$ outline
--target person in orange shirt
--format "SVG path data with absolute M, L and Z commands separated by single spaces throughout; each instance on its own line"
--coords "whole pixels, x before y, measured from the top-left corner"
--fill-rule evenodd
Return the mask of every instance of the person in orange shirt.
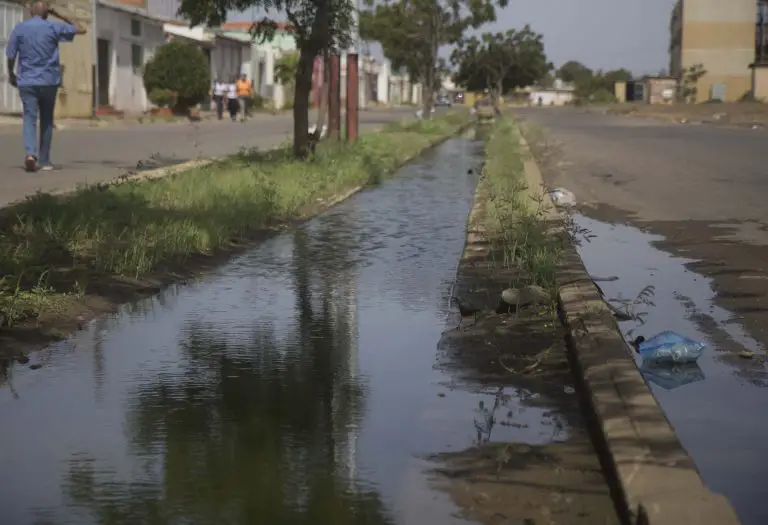
M 245 121 L 247 116 L 248 103 L 252 96 L 252 83 L 248 80 L 246 75 L 244 74 L 236 81 L 236 90 L 242 114 L 242 121 Z

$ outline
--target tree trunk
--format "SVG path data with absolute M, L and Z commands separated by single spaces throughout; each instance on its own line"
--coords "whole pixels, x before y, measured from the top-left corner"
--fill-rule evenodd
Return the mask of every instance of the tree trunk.
M 293 116 L 294 124 L 293 153 L 296 158 L 303 159 L 307 157 L 310 151 L 309 136 L 309 111 L 314 59 L 317 54 L 315 49 L 301 48 L 295 83 Z
M 434 72 L 434 67 L 427 67 L 424 77 L 424 82 L 422 86 L 422 119 L 431 119 L 431 111 L 433 98 Z

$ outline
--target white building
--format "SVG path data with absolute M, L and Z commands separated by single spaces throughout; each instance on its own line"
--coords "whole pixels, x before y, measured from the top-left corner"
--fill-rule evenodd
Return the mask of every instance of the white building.
M 556 79 L 551 88 L 541 88 L 539 87 L 529 88 L 529 95 L 528 100 L 530 104 L 535 105 L 550 106 L 560 106 L 570 103 L 574 98 L 574 86 L 559 79 Z
M 0 114 L 20 113 L 22 111 L 21 102 L 16 88 L 11 85 L 7 76 L 7 69 L 5 65 L 5 52 L 10 34 L 13 28 L 24 19 L 24 10 L 22 6 L 18 4 L 5 1 L 0 1 L 0 51 L 3 63 L 0 69 Z
M 243 64 L 250 63 L 251 50 L 249 42 L 222 34 L 218 34 L 206 27 L 202 26 L 189 27 L 185 24 L 176 22 L 164 24 L 164 31 L 168 40 L 175 39 L 182 39 L 195 44 L 201 48 L 208 58 L 210 66 L 210 74 L 212 83 L 216 78 L 227 80 L 240 76 L 243 72 Z M 248 74 L 248 68 L 244 73 Z
M 143 67 L 154 55 L 157 48 L 165 43 L 162 21 L 147 15 L 141 14 L 127 7 L 101 2 L 97 8 L 97 64 L 98 106 L 129 114 L 146 112 L 150 107 L 143 81 Z

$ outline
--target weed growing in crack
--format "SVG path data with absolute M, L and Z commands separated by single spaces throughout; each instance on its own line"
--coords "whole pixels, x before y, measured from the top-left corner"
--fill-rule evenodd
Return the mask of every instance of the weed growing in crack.
M 538 285 L 550 291 L 554 300 L 556 289 L 555 278 L 563 247 L 560 237 L 552 234 L 552 223 L 543 196 L 529 187 L 525 180 L 523 160 L 517 130 L 512 122 L 503 119 L 494 127 L 486 145 L 486 161 L 483 174 L 487 179 L 488 193 L 487 220 L 488 229 L 487 236 L 492 248 L 491 252 L 500 251 L 503 255 L 502 268 L 519 270 L 519 281 L 511 284 L 515 287 L 528 284 Z

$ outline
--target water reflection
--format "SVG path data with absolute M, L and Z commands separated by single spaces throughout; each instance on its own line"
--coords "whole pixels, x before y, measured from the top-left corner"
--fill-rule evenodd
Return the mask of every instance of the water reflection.
M 14 368 L 15 399 L 8 388 L 0 388 L 0 414 L 5 428 L 0 440 L 0 524 L 158 523 L 383 524 L 398 521 L 449 524 L 454 508 L 434 505 L 409 515 L 410 494 L 423 494 L 426 477 L 413 476 L 414 455 L 450 446 L 464 446 L 472 440 L 471 411 L 447 410 L 449 429 L 426 426 L 424 420 L 434 415 L 434 348 L 442 330 L 445 283 L 452 279 L 464 240 L 464 226 L 476 179 L 466 172 L 479 163 L 479 146 L 455 139 L 403 172 L 401 177 L 362 194 L 301 227 L 274 237 L 204 280 L 169 289 L 150 300 L 130 306 L 87 327 L 74 338 L 40 352 L 36 358 L 45 364 L 39 371 Z M 477 398 L 455 394 L 460 403 Z
M 642 326 L 635 320 L 620 323 L 623 332 L 650 337 L 666 329 L 708 343 L 696 367 L 687 368 L 677 377 L 653 375 L 649 380 L 653 392 L 708 485 L 730 499 L 745 525 L 760 525 L 768 523 L 768 508 L 765 504 L 764 480 L 768 477 L 768 454 L 762 444 L 768 436 L 768 422 L 761 411 L 768 401 L 767 376 L 765 366 L 757 360 L 747 361 L 736 356 L 744 348 L 762 353 L 761 345 L 746 333 L 740 325 L 732 322 L 733 314 L 715 304 L 711 280 L 690 270 L 685 266 L 696 261 L 672 256 L 653 246 L 662 238 L 625 225 L 605 223 L 578 214 L 573 218 L 580 227 L 589 230 L 596 236 L 578 248 L 589 272 L 594 275 L 619 277 L 613 281 L 599 283 L 607 298 L 623 298 L 633 304 L 634 311 L 644 313 Z M 653 302 L 636 301 L 639 292 L 649 286 L 654 286 Z
M 334 318 L 327 309 L 319 313 L 310 309 L 305 312 L 308 322 L 298 342 L 280 341 L 269 325 L 256 327 L 247 339 L 230 340 L 213 326 L 191 322 L 184 327 L 180 370 L 151 379 L 134 390 L 126 426 L 133 455 L 144 460 L 143 472 L 129 482 L 119 482 L 85 453 L 74 455 L 64 489 L 72 504 L 90 509 L 100 523 L 221 523 L 327 523 L 330 515 L 335 523 L 384 524 L 390 522 L 376 493 L 354 480 L 353 436 L 359 423 L 363 405 L 363 385 L 339 376 L 333 354 L 344 353 L 333 335 Z

